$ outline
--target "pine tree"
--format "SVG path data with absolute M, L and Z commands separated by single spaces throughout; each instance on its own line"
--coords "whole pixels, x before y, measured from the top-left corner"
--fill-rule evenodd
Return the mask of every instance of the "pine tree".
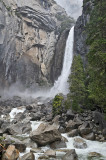
M 76 56 L 76 54 L 73 59 L 72 67 L 71 69 L 71 73 L 69 77 L 69 82 L 70 86 L 69 90 L 70 88 L 70 92 L 68 96 L 68 97 L 71 101 L 71 103 L 72 109 L 77 111 L 80 110 L 80 106 L 83 106 L 85 103 L 86 90 L 85 87 L 85 78 L 83 65 L 82 60 L 80 55 Z
M 88 34 L 87 44 L 90 46 L 90 50 L 88 54 L 88 61 L 89 79 L 88 89 L 89 95 L 89 99 L 91 99 L 92 100 L 94 105 L 97 106 L 101 107 L 104 111 L 106 103 L 106 89 L 105 85 L 106 81 L 106 60 L 106 1 L 104 0 L 94 0 L 94 8 L 91 14 L 90 22 L 87 26 L 87 30 Z

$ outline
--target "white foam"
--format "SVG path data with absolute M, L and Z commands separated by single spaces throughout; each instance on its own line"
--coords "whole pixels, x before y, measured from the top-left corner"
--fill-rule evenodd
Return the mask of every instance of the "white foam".
M 71 137 L 71 138 L 66 135 L 68 134 L 62 134 L 62 137 L 63 135 L 66 139 L 67 137 L 68 142 L 66 142 L 67 146 L 67 149 L 75 149 L 78 156 L 79 156 L 79 160 L 89 160 L 87 159 L 88 153 L 92 152 L 96 152 L 102 154 L 103 156 L 102 160 L 106 160 L 106 142 L 104 142 L 92 141 L 84 139 L 83 138 L 78 136 L 80 138 L 84 140 L 85 142 L 86 140 L 87 148 L 85 149 L 78 149 L 73 146 L 74 138 L 76 137 Z
M 23 105 L 22 107 L 14 108 L 13 108 L 9 114 L 10 116 L 10 121 L 12 121 L 18 113 L 23 113 L 25 111 L 25 107 Z

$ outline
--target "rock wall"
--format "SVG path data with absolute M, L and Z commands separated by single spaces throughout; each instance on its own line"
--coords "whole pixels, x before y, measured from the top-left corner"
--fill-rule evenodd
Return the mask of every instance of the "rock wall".
M 87 23 L 89 23 L 90 18 L 90 14 L 93 8 L 93 0 L 87 2 L 83 1 L 83 9 L 82 14 L 78 19 L 75 26 L 74 35 L 74 54 L 80 54 L 83 60 L 84 64 L 85 65 L 87 61 L 86 58 L 86 54 L 87 54 L 89 50 L 89 46 L 86 45 L 87 34 L 86 30 L 85 26 L 86 28 Z
M 29 87 L 33 85 L 38 84 L 42 85 L 46 83 L 47 84 L 53 82 L 61 72 L 65 43 L 68 35 L 64 28 L 68 27 L 69 29 L 73 24 L 73 19 L 67 17 L 66 12 L 52 0 L 23 0 L 17 1 L 19 0 L 0 0 L 0 86 L 9 86 L 17 81 L 22 83 L 25 87 Z M 61 58 L 54 71 L 58 69 L 58 74 L 53 73 L 53 77 L 51 72 L 53 67 L 57 60 L 59 54 Z M 62 39 L 64 45 L 60 45 L 58 51 L 56 48 Z M 65 19 L 65 24 L 63 23 Z M 67 26 L 63 26 L 63 24 Z

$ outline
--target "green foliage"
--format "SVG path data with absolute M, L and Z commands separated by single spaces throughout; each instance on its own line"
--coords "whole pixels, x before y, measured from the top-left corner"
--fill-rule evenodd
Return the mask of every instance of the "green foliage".
M 63 101 L 64 99 L 62 95 L 61 94 L 57 94 L 59 95 L 56 95 L 53 101 L 53 114 L 54 116 L 62 113 L 63 109 Z
M 86 92 L 85 83 L 85 76 L 84 72 L 83 63 L 80 55 L 75 56 L 77 55 L 75 55 L 73 59 L 73 61 L 71 71 L 71 75 L 69 76 L 70 92 L 68 96 L 68 99 L 70 99 L 70 104 L 73 110 L 77 111 L 81 111 L 80 105 L 81 106 L 85 105 Z
M 88 71 L 89 79 L 87 89 L 88 87 L 88 98 L 94 103 L 92 103 L 93 105 L 101 107 L 104 111 L 105 113 L 106 99 L 106 89 L 105 85 L 106 81 L 106 71 L 105 73 L 106 67 L 106 1 L 104 0 L 94 0 L 94 8 L 91 14 L 90 22 L 89 23 L 86 30 L 88 34 L 87 43 L 90 47 L 90 49 L 88 55 Z

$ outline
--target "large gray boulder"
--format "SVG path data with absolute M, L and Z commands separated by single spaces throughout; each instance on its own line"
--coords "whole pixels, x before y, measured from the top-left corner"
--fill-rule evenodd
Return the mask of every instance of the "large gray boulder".
M 41 146 L 49 144 L 56 141 L 60 141 L 62 137 L 60 133 L 55 125 L 43 124 L 43 123 L 37 128 L 39 129 L 35 129 L 37 130 L 31 132 L 30 134 L 30 138 L 34 141 L 39 145 Z

